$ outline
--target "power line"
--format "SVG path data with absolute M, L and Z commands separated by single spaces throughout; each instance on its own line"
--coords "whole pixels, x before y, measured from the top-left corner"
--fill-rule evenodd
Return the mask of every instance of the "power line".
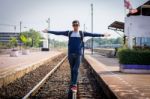
M 0 24 L 0 26 L 11 27 L 13 27 L 15 32 L 16 32 L 16 25 L 6 24 Z
M 84 23 L 85 25 L 87 22 L 88 20 L 89 22 L 90 14 L 91 13 L 88 13 L 85 18 Z
M 0 24 L 0 26 L 8 26 L 13 27 L 17 25 L 5 24 Z

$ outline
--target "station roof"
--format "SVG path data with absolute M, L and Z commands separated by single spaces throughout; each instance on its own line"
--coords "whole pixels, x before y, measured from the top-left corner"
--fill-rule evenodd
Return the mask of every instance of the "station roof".
M 122 22 L 116 21 L 114 22 L 108 26 L 108 30 L 109 29 L 117 31 L 121 31 L 124 32 L 124 23 Z
M 126 15 L 128 16 L 136 16 L 141 15 L 141 11 L 142 13 L 142 15 L 146 16 L 150 16 L 150 0 L 147 1 L 147 2 L 137 8 L 138 12 L 133 14 L 129 13 L 129 14 Z

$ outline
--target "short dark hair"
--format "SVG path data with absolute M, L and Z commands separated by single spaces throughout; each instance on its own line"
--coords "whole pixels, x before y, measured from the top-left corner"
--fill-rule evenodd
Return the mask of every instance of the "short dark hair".
M 72 24 L 76 24 L 80 25 L 80 22 L 78 20 L 74 20 L 72 23 Z

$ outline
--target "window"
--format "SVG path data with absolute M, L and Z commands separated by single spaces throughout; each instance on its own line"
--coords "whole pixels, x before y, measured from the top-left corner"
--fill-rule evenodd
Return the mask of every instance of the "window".
M 136 40 L 136 46 L 146 46 L 144 45 L 149 46 L 150 46 L 150 37 L 137 37 Z

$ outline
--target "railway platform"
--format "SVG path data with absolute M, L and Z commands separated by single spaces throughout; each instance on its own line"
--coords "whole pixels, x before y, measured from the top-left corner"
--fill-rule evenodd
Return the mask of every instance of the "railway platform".
M 120 99 L 150 99 L 150 74 L 134 74 L 124 73 L 120 72 L 119 68 L 119 64 L 117 58 L 108 58 L 97 53 L 92 54 L 88 52 L 85 56 L 86 61 L 90 64 L 96 74 L 98 79 L 104 83 L 99 83 L 104 87 L 103 89 L 107 95 L 109 97 L 107 98 L 114 99 L 110 97 L 113 95 L 112 94 L 117 98 Z
M 22 77 L 23 76 L 27 73 L 37 68 L 42 64 L 47 61 L 53 59 L 59 55 L 63 53 L 62 52 L 56 51 L 43 52 L 39 51 L 40 52 L 33 52 L 28 55 L 21 55 L 18 57 L 11 57 L 8 55 L 0 55 L 0 87 L 4 86 L 10 83 L 11 82 L 12 82 L 18 78 Z

